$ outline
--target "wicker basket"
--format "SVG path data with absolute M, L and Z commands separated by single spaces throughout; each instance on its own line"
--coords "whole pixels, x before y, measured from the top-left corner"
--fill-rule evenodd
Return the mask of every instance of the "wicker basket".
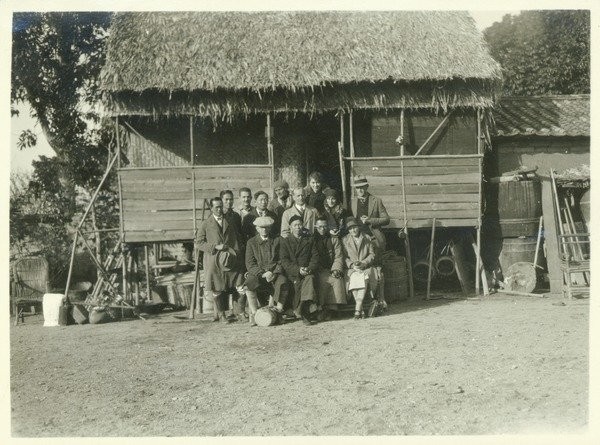
M 384 257 L 383 264 L 383 273 L 385 278 L 384 283 L 384 292 L 386 301 L 391 302 L 402 300 L 406 300 L 408 297 L 408 282 L 406 266 L 406 261 L 404 257 L 396 256 L 388 257 Z

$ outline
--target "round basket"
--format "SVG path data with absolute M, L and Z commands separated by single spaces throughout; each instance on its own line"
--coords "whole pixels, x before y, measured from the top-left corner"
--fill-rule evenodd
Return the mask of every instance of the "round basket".
M 445 277 L 450 276 L 455 273 L 455 264 L 454 259 L 450 256 L 444 255 L 446 256 L 441 256 L 436 260 L 435 264 L 436 272 L 441 276 Z
M 428 277 L 429 265 L 427 261 L 420 261 L 415 263 L 413 267 L 413 278 L 417 281 L 423 283 L 427 283 Z M 435 270 L 432 270 L 432 279 L 435 274 Z

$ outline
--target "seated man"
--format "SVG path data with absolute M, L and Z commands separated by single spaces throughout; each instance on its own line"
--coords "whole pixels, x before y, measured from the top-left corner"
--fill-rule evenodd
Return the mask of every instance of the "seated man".
M 304 324 L 309 325 L 314 323 L 310 314 L 310 304 L 316 300 L 315 289 L 314 271 L 318 269 L 319 259 L 318 254 L 313 238 L 305 234 L 303 230 L 302 220 L 300 216 L 294 214 L 288 222 L 291 233 L 287 238 L 282 238 L 280 242 L 280 260 L 287 277 L 293 284 L 294 297 L 293 302 L 294 311 L 301 316 Z
M 271 217 L 265 216 L 256 218 L 253 223 L 257 230 L 258 234 L 249 240 L 246 247 L 245 260 L 247 272 L 246 277 L 247 296 L 250 309 L 250 326 L 256 326 L 254 318 L 257 309 L 261 306 L 259 299 L 265 295 L 270 295 L 276 304 L 276 309 L 282 313 L 288 292 L 287 286 L 288 280 L 284 275 L 279 259 L 279 248 L 280 238 L 274 237 L 269 233 L 274 221 Z
M 352 294 L 355 300 L 355 312 L 354 319 L 364 318 L 363 301 L 366 295 L 370 295 L 375 299 L 374 292 L 378 286 L 379 275 L 377 269 L 372 266 L 375 258 L 375 255 L 372 242 L 370 237 L 362 233 L 359 225 L 354 217 L 349 217 L 346 221 L 346 226 L 350 233 L 344 237 L 342 242 L 346 259 L 348 282 L 348 289 Z
M 330 235 L 328 223 L 325 217 L 319 217 L 316 222 L 315 228 L 316 230 L 313 236 L 319 257 L 318 284 L 318 293 L 319 303 L 322 308 L 322 317 L 325 321 L 331 318 L 331 311 L 337 310 L 338 304 L 347 304 L 345 284 L 343 279 L 344 259 L 340 238 Z

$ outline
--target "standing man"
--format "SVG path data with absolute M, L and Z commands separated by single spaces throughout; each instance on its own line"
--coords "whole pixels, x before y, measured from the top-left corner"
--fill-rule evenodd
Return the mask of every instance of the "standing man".
M 287 277 L 293 284 L 294 295 L 293 304 L 294 312 L 300 315 L 305 325 L 310 325 L 314 323 L 310 314 L 310 307 L 311 303 L 316 301 L 314 273 L 317 271 L 319 260 L 318 253 L 312 237 L 306 234 L 303 230 L 302 220 L 300 216 L 294 214 L 287 223 L 290 229 L 290 235 L 286 238 L 282 238 L 280 242 L 280 257 L 283 268 Z
M 257 191 L 254 196 L 256 206 L 248 213 L 244 217 L 242 221 L 242 231 L 245 240 L 249 240 L 257 234 L 257 230 L 254 221 L 259 217 L 268 217 L 273 219 L 273 223 L 269 229 L 274 237 L 279 234 L 279 228 L 275 226 L 275 220 L 277 219 L 277 215 L 268 209 L 269 195 L 263 191 Z
M 324 187 L 322 174 L 317 171 L 313 171 L 309 176 L 309 183 L 304 189 L 306 193 L 306 201 L 309 206 L 316 208 L 320 215 L 322 215 L 324 211 L 324 207 L 325 195 L 323 191 Z
M 322 308 L 322 320 L 329 320 L 331 317 L 331 311 L 336 311 L 339 304 L 347 304 L 345 284 L 343 277 L 344 261 L 343 250 L 340 238 L 331 235 L 326 217 L 319 217 L 316 222 L 315 228 L 315 232 L 313 236 L 319 259 L 318 281 L 317 285 L 319 304 Z
M 240 214 L 233 210 L 234 200 L 234 193 L 230 190 L 225 190 L 220 192 L 220 196 L 223 202 L 223 216 L 228 219 L 231 224 L 236 224 L 237 230 L 241 233 L 242 222 Z
M 374 246 L 375 250 L 379 249 L 381 255 L 385 250 L 386 244 L 385 237 L 380 228 L 390 223 L 390 218 L 382 201 L 379 197 L 369 194 L 368 189 L 369 186 L 367 178 L 363 176 L 356 176 L 353 181 L 353 185 L 355 189 L 355 199 L 352 200 L 351 207 L 352 212 L 360 226 L 361 232 L 366 234 L 373 238 L 375 242 Z
M 275 182 L 273 186 L 274 190 L 274 197 L 268 205 L 268 209 L 273 212 L 277 215 L 277 219 L 274 221 L 279 228 L 281 225 L 281 219 L 284 211 L 291 207 L 293 205 L 293 201 L 291 196 L 289 192 L 289 187 L 288 182 L 281 180 Z
M 239 197 L 241 202 L 241 206 L 238 211 L 243 221 L 244 217 L 254 209 L 251 205 L 252 197 L 252 193 L 250 189 L 246 187 L 239 188 Z
M 201 223 L 195 243 L 196 247 L 204 253 L 203 260 L 205 275 L 205 292 L 212 292 L 217 311 L 216 322 L 220 318 L 224 323 L 229 321 L 225 314 L 228 294 L 236 292 L 236 287 L 242 284 L 241 264 L 239 236 L 235 228 L 223 214 L 223 203 L 220 197 L 211 198 L 211 215 Z
M 283 312 L 287 297 L 288 291 L 287 285 L 288 281 L 284 274 L 279 258 L 279 246 L 281 238 L 272 236 L 270 229 L 275 222 L 270 216 L 262 216 L 256 218 L 253 223 L 257 230 L 258 234 L 250 239 L 246 247 L 245 260 L 247 272 L 246 277 L 247 296 L 250 309 L 250 326 L 255 326 L 254 316 L 258 308 L 266 303 L 265 294 L 272 297 L 278 311 Z
M 316 219 L 319 215 L 316 209 L 306 204 L 306 191 L 300 187 L 298 187 L 293 190 L 293 195 L 294 205 L 283 213 L 280 232 L 282 237 L 287 237 L 290 232 L 289 222 L 292 216 L 298 216 L 302 223 L 302 227 L 308 234 L 312 235 Z

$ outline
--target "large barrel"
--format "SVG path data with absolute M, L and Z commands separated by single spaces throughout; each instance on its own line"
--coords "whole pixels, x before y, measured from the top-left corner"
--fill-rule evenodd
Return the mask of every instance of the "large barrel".
M 385 301 L 392 302 L 400 300 L 404 300 L 408 298 L 408 290 L 407 267 L 405 257 L 396 256 L 391 258 L 383 260 L 384 290 Z
M 498 218 L 502 237 L 534 236 L 537 234 L 539 219 L 542 213 L 541 194 L 541 183 L 536 180 L 528 180 L 524 181 L 513 181 L 496 184 L 491 185 L 486 204 L 486 212 L 488 218 Z
M 502 250 L 500 253 L 499 260 L 503 273 L 506 273 L 511 265 L 520 262 L 526 262 L 533 263 L 535 256 L 536 245 L 537 241 L 537 237 L 522 237 L 518 238 L 504 238 L 503 241 Z M 543 255 L 540 248 L 538 259 L 538 265 L 540 265 Z

